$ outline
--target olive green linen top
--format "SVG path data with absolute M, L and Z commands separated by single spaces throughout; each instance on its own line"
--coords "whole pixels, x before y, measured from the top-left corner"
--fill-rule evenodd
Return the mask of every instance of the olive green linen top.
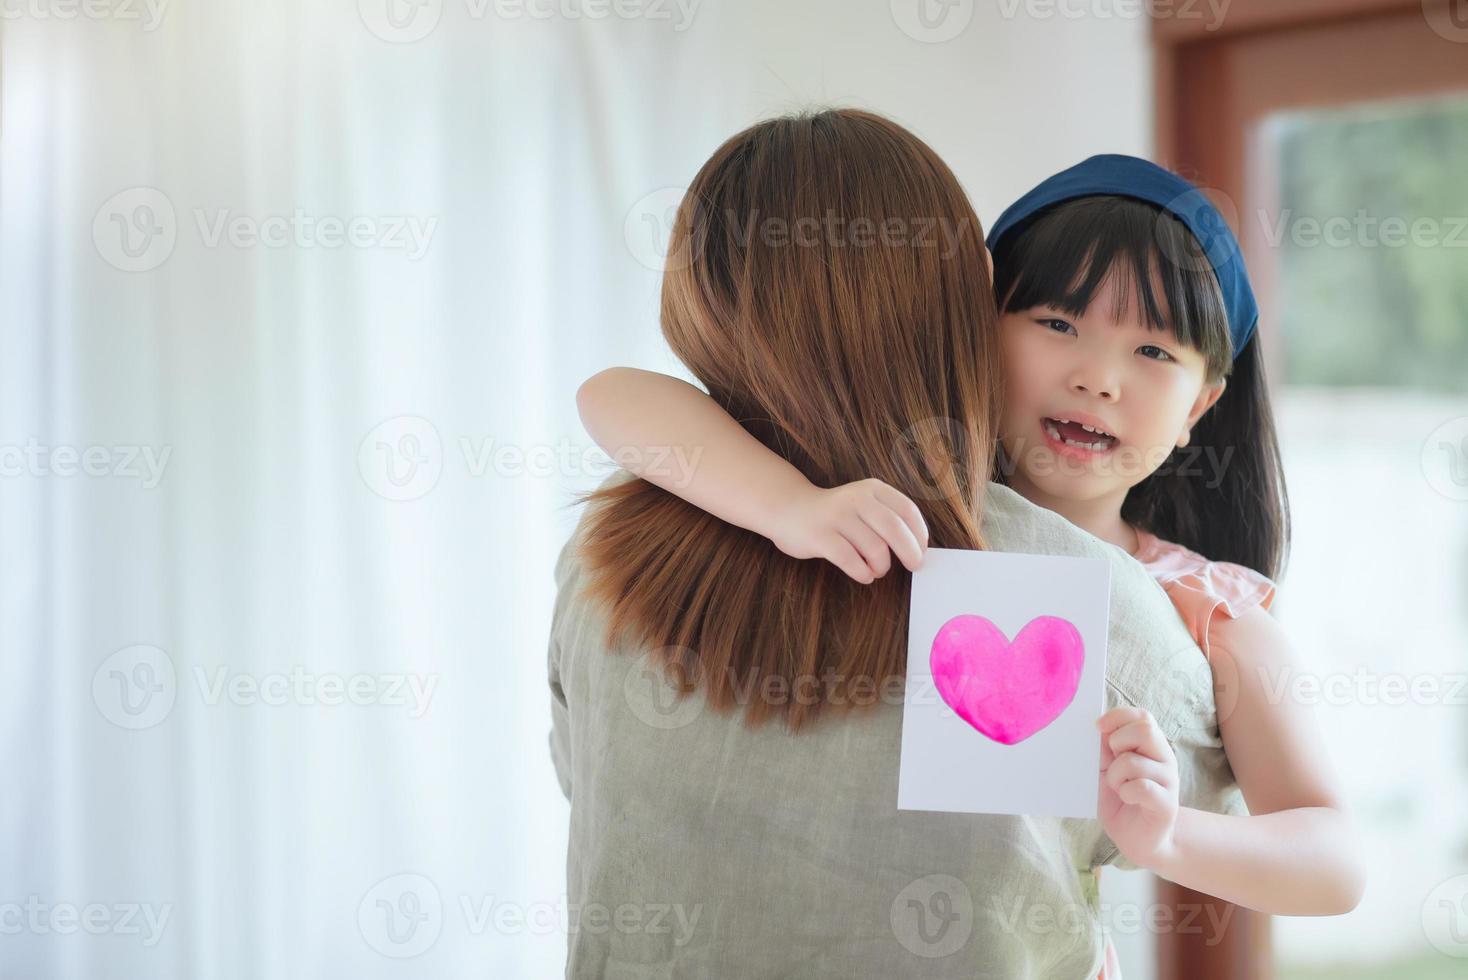
M 700 691 L 679 700 L 664 683 L 645 650 L 605 646 L 603 609 L 581 596 L 580 527 L 556 563 L 558 591 L 549 646 L 553 763 L 571 807 L 567 863 L 568 977 L 651 978 L 1025 978 L 1094 978 L 1102 963 L 1102 919 L 1093 866 L 1129 866 L 1095 820 L 896 810 L 902 710 L 891 698 L 871 709 L 828 713 L 793 736 L 777 721 L 752 730 L 739 715 L 706 709 Z M 1182 804 L 1218 812 L 1247 813 L 1222 748 L 1208 665 L 1163 590 L 1131 556 L 995 483 L 989 487 L 982 527 L 992 550 L 1104 558 L 1112 564 L 1106 704 L 1142 706 L 1153 714 L 1178 755 Z

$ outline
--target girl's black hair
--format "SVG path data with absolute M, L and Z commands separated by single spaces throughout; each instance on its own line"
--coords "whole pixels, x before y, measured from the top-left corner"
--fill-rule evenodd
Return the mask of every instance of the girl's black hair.
M 1225 392 L 1192 429 L 1188 446 L 1174 450 L 1156 471 L 1131 489 L 1122 507 L 1123 519 L 1213 560 L 1239 563 L 1273 579 L 1280 575 L 1287 559 L 1290 535 L 1287 492 L 1261 352 L 1257 336 L 1234 358 L 1225 308 L 1218 281 L 1199 242 L 1178 218 L 1146 202 L 1116 196 L 1096 196 L 1061 202 L 1006 234 L 993 254 L 995 289 L 1003 313 L 1021 312 L 1043 304 L 1080 317 L 1109 277 L 1115 277 L 1118 319 L 1133 300 L 1141 305 L 1142 319 L 1151 330 L 1173 329 L 1179 341 L 1205 355 L 1208 383 L 1227 377 Z M 1011 464 L 1003 459 L 994 469 L 1001 480 Z

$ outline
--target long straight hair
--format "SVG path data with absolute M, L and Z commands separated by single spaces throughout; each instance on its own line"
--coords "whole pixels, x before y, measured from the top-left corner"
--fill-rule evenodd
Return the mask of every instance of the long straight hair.
M 924 514 L 933 547 L 983 548 L 980 523 L 1001 397 L 996 307 L 985 270 L 981 226 L 953 173 L 926 144 L 887 118 L 844 108 L 762 121 L 726 141 L 698 172 L 677 210 L 663 279 L 661 319 L 664 338 L 712 397 L 753 435 L 822 488 L 876 476 L 915 500 Z M 779 715 L 793 731 L 827 708 L 873 704 L 904 671 L 910 574 L 898 565 L 871 585 L 856 584 L 828 562 L 794 560 L 754 533 L 726 524 L 654 485 L 633 479 L 590 494 L 582 552 L 592 597 L 609 607 L 607 642 L 648 648 L 686 690 L 702 688 L 715 709 L 742 709 L 751 724 Z
M 1045 211 L 1006 236 L 995 253 L 995 288 L 1006 314 L 1045 304 L 1080 317 L 1109 278 L 1115 277 L 1119 317 L 1130 302 L 1138 302 L 1144 322 L 1153 330 L 1173 329 L 1181 343 L 1204 354 L 1209 384 L 1227 378 L 1226 390 L 1193 428 L 1187 446 L 1174 449 L 1158 469 L 1131 489 L 1122 506 L 1122 517 L 1162 538 L 1182 545 L 1210 559 L 1243 565 L 1276 579 L 1287 561 L 1289 538 L 1288 496 L 1259 340 L 1254 336 L 1235 359 L 1220 286 L 1200 243 L 1179 219 L 1147 203 L 1119 196 L 1095 196 L 1068 201 Z M 1000 474 L 1011 464 L 1001 459 Z

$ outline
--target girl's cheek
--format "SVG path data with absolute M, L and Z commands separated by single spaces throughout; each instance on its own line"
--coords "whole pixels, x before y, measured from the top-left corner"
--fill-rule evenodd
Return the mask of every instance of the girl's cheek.
M 1003 379 L 1006 407 L 1014 401 L 1018 393 L 1025 388 L 1025 380 L 1019 370 L 1019 359 L 1013 356 L 1011 351 L 1006 351 L 1006 356 L 1002 359 Z
M 1025 402 L 1031 399 L 1036 383 L 1033 359 L 1016 356 L 1006 361 L 1005 382 L 1006 402 L 1017 409 Z
M 1036 338 L 1033 332 L 1015 330 L 1010 331 L 1003 344 L 1004 362 L 1007 381 L 1019 388 L 1027 388 L 1031 386 L 1036 365 L 1045 353 L 1033 342 Z

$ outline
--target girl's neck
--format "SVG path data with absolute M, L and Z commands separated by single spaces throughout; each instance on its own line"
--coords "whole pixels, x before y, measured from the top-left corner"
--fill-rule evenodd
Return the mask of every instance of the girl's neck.
M 1134 556 L 1140 547 L 1140 539 L 1136 529 L 1122 518 L 1121 509 L 1126 493 L 1088 500 L 1080 500 L 1051 496 L 1038 489 L 1017 471 L 1011 479 L 1011 488 L 1035 504 L 1059 514 L 1081 529 L 1122 549 Z

